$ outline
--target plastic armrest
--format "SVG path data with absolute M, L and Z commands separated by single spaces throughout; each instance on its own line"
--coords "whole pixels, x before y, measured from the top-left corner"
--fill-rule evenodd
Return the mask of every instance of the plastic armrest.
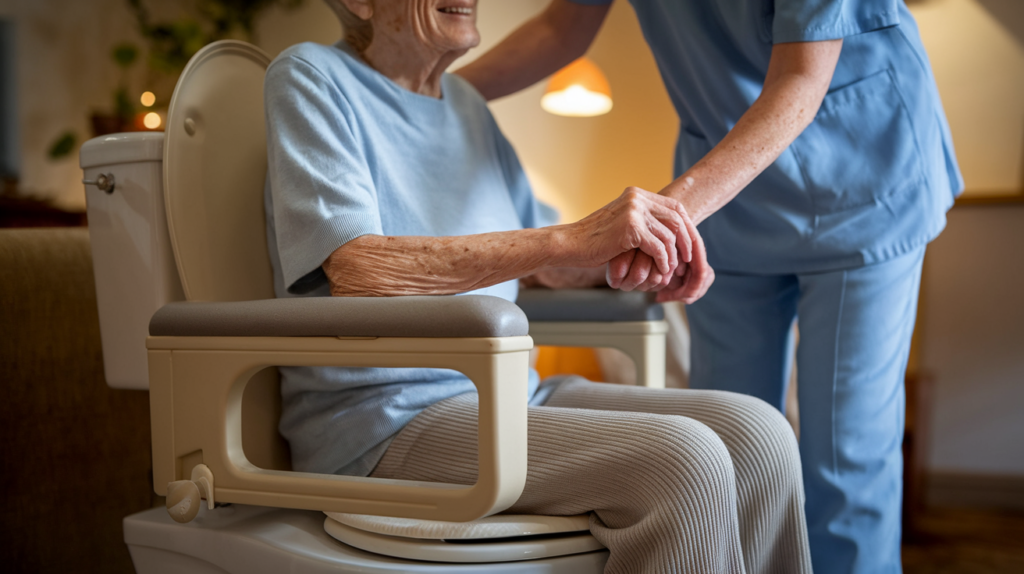
M 629 292 L 603 288 L 557 290 L 538 288 L 521 290 L 517 299 L 517 304 L 523 311 L 530 322 L 618 322 L 659 321 L 664 319 L 664 312 L 661 304 L 654 302 L 654 294 L 635 291 Z
M 636 380 L 638 385 L 662 389 L 665 384 L 665 353 L 667 326 L 662 305 L 654 302 L 654 294 L 594 288 L 565 290 L 527 289 L 521 291 L 517 303 L 530 321 L 530 334 L 536 345 L 575 347 L 615 348 L 627 354 L 632 360 L 636 369 Z
M 475 295 L 453 297 L 418 296 L 369 298 L 316 297 L 230 302 L 185 302 L 171 303 L 158 310 L 151 319 L 149 328 L 151 336 L 200 337 L 403 337 L 426 338 L 508 337 L 526 335 L 529 329 L 526 317 L 515 304 L 496 297 Z
M 210 477 L 205 487 L 221 502 L 458 521 L 470 520 L 506 509 L 520 497 L 526 478 L 526 408 L 530 341 L 525 315 L 513 304 L 490 296 L 410 297 L 370 299 L 312 298 L 222 303 L 182 303 L 165 306 L 151 320 L 148 348 L 155 490 L 164 495 L 170 482 L 187 481 L 195 469 L 203 469 Z M 479 399 L 478 482 L 470 486 L 386 480 L 261 469 L 249 462 L 242 447 L 242 398 L 246 384 L 263 369 L 276 366 L 416 367 L 456 369 L 466 375 L 477 387 Z

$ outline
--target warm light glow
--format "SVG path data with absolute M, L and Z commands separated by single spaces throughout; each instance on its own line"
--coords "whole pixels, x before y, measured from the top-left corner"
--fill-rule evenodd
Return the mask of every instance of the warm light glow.
M 556 73 L 549 81 L 541 101 L 541 107 L 550 113 L 565 116 L 584 117 L 600 115 L 609 112 L 612 108 L 611 91 L 603 72 L 587 58 L 580 58 Z
M 149 107 L 153 106 L 156 100 L 156 95 L 149 91 L 145 91 L 147 92 L 142 93 L 140 99 L 141 104 L 145 107 Z
M 541 100 L 541 105 L 544 110 L 556 115 L 582 117 L 587 117 L 601 115 L 608 112 L 612 109 L 612 101 L 610 97 L 604 94 L 590 91 L 579 85 L 572 85 L 564 90 L 545 94 Z
M 154 129 L 159 128 L 162 122 L 162 119 L 159 114 L 154 112 L 150 112 L 145 115 L 143 120 L 144 126 L 148 129 Z

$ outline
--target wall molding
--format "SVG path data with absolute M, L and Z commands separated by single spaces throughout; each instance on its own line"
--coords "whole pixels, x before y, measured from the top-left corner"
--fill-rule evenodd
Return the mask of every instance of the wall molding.
M 954 207 L 961 207 L 984 206 L 1000 206 L 1024 204 L 1024 187 L 1022 189 L 1012 194 L 998 193 L 987 194 L 983 193 L 972 193 L 969 195 L 961 195 L 955 200 Z
M 974 474 L 950 472 L 932 472 L 927 475 L 926 482 L 927 504 L 931 506 L 979 507 L 1024 510 L 1024 476 Z

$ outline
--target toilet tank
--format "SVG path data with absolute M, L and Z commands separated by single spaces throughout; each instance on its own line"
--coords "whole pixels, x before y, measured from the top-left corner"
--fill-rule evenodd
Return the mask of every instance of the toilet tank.
M 89 140 L 80 149 L 80 165 L 84 172 L 88 223 L 93 263 L 106 382 L 112 388 L 149 389 L 146 342 L 149 322 L 154 312 L 168 302 L 185 300 L 183 294 L 168 234 L 164 207 L 162 162 L 164 134 L 159 132 L 138 132 L 107 135 Z M 105 190 L 94 182 L 113 176 L 113 186 Z

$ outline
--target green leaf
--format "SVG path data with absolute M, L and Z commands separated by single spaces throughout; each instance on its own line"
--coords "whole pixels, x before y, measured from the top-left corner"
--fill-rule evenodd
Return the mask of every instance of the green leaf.
M 112 54 L 114 61 L 122 68 L 127 68 L 133 64 L 137 58 L 139 50 L 135 45 L 128 43 L 123 43 L 114 47 Z
M 50 148 L 47 156 L 52 160 L 58 160 L 72 153 L 76 147 L 77 137 L 73 131 L 67 131 L 57 138 Z

